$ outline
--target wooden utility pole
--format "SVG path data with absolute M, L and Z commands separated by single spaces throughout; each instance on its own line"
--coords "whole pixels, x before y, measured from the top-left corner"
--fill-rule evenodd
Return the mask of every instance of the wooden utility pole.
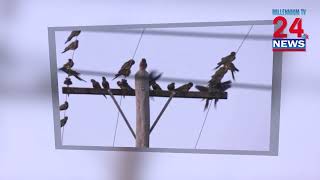
M 149 148 L 149 142 L 150 120 L 150 112 L 149 91 L 149 74 L 146 70 L 145 68 L 140 68 L 140 70 L 136 73 L 135 78 L 135 84 L 136 106 L 136 147 L 141 148 Z

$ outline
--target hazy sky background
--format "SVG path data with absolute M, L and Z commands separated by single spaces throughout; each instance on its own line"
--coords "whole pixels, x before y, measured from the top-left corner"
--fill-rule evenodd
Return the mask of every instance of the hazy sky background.
M 75 179 L 79 180 L 134 179 L 144 180 L 179 179 L 189 180 L 198 179 L 220 179 L 267 180 L 271 179 L 280 180 L 286 179 L 295 180 L 305 179 L 316 180 L 320 179 L 319 166 L 320 158 L 319 129 L 320 125 L 317 114 L 320 106 L 319 87 L 319 70 L 320 66 L 317 35 L 319 31 L 315 23 L 319 18 L 319 1 L 303 1 L 295 2 L 287 0 L 279 2 L 274 0 L 270 1 L 196 1 L 131 1 L 42 1 L 0 0 L 0 73 L 1 77 L 0 96 L 0 179 L 11 180 L 36 180 L 40 179 L 55 180 L 66 180 Z M 271 8 L 307 8 L 307 15 L 304 19 L 303 24 L 305 30 L 309 35 L 308 48 L 306 53 L 284 53 L 282 88 L 280 140 L 279 157 L 256 156 L 176 154 L 82 151 L 55 150 L 54 143 L 52 105 L 51 96 L 48 39 L 47 26 L 96 25 L 150 23 L 221 21 L 256 20 L 272 19 Z M 194 102 L 200 105 L 199 113 L 202 109 L 202 102 Z M 225 103 L 221 103 L 218 110 L 223 109 Z M 221 54 L 212 53 L 213 57 Z M 105 144 L 109 143 L 106 135 Z M 161 125 L 165 125 L 165 121 L 161 121 Z M 162 130 L 160 125 L 156 130 Z M 169 110 L 165 115 L 170 116 Z M 240 80 L 242 73 L 238 73 Z

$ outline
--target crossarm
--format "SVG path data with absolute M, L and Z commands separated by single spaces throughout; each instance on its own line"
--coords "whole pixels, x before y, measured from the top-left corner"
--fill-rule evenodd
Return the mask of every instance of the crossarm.
M 214 94 L 210 94 L 206 92 L 191 91 L 187 93 L 183 93 L 177 92 L 176 93 L 174 97 L 177 98 L 195 98 L 202 99 L 206 98 L 215 99 L 227 99 L 227 92 L 216 93 Z M 63 94 L 74 94 L 95 95 L 102 95 L 100 94 L 110 95 L 108 91 L 109 90 L 100 89 L 102 90 L 90 88 L 70 87 L 63 87 L 62 90 Z M 150 90 L 150 96 L 155 97 L 170 97 L 172 93 L 173 92 L 167 91 L 156 91 Z M 114 96 L 115 95 L 135 96 L 135 91 L 125 91 L 125 92 L 120 89 L 110 89 L 110 90 Z

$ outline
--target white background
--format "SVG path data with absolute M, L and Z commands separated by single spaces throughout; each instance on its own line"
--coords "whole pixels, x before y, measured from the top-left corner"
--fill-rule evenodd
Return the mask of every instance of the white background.
M 315 23 L 319 18 L 319 3 L 315 1 L 302 1 L 298 2 L 288 1 L 269 1 L 196 1 L 163 1 L 159 2 L 135 1 L 109 2 L 99 1 L 81 2 L 71 1 L 67 2 L 63 1 L 46 2 L 42 1 L 8 1 L 2 0 L 0 5 L 1 35 L 0 47 L 1 63 L 1 86 L 0 155 L 0 177 L 5 180 L 46 179 L 50 180 L 91 179 L 97 180 L 116 179 L 144 179 L 148 180 L 177 179 L 191 180 L 196 179 L 235 179 L 252 180 L 256 179 L 267 180 L 271 179 L 280 180 L 286 179 L 297 180 L 303 179 L 316 180 L 320 179 L 319 166 L 320 159 L 319 128 L 318 111 L 320 106 L 318 93 L 320 89 L 318 84 L 320 67 L 317 36 L 319 32 Z M 272 19 L 271 8 L 307 8 L 307 15 L 304 19 L 303 26 L 310 39 L 307 43 L 307 53 L 284 53 L 282 92 L 280 138 L 280 144 L 279 157 L 254 156 L 173 154 L 78 151 L 54 150 L 54 143 L 51 95 L 47 31 L 47 26 L 94 25 L 151 23 L 254 20 Z

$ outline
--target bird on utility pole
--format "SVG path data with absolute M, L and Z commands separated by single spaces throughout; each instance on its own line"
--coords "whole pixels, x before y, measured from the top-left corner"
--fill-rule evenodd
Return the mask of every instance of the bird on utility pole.
M 231 52 L 229 55 L 222 58 L 221 59 L 221 60 L 218 64 L 217 62 L 217 67 L 214 69 L 218 69 L 220 66 L 225 65 L 229 63 L 230 63 L 236 59 L 236 52 Z
M 68 102 L 66 101 L 65 100 L 64 104 L 60 105 L 59 110 L 62 111 L 67 110 L 69 106 Z
M 175 83 L 173 82 L 171 83 L 167 86 L 168 91 L 169 90 L 170 91 L 174 91 L 175 89 Z
M 199 90 L 201 92 L 208 92 L 210 94 L 220 93 L 224 92 L 231 87 L 231 81 L 226 81 L 224 82 L 215 84 L 214 86 L 206 86 L 196 85 L 195 88 Z M 210 100 L 212 100 L 215 98 L 205 98 L 206 101 L 204 109 L 205 111 L 208 108 Z M 216 108 L 217 102 L 218 104 L 219 99 L 215 99 L 214 105 Z
M 122 79 L 121 81 L 117 81 L 117 84 L 123 92 L 123 96 L 124 98 L 125 96 L 124 93 L 125 94 L 129 91 L 133 91 L 134 90 L 128 83 L 126 79 Z
M 65 42 L 65 44 L 70 41 L 71 41 L 73 37 L 80 36 L 78 35 L 82 32 L 80 30 L 78 31 L 72 31 Z
M 126 78 L 127 77 L 129 76 L 131 72 L 131 68 L 135 63 L 136 62 L 132 59 L 130 59 L 130 60 L 124 63 L 121 68 L 118 72 L 113 79 L 113 80 L 122 75 Z
M 59 70 L 62 70 L 62 68 L 68 69 L 71 69 L 74 65 L 74 63 L 72 59 L 68 59 L 68 62 L 65 63 L 61 69 L 60 67 Z
M 80 78 L 80 73 L 74 70 L 65 68 L 66 67 L 61 67 L 63 68 L 58 69 L 64 72 L 70 76 L 73 76 L 79 80 L 82 81 L 86 82 L 84 79 Z
M 109 82 L 105 79 L 107 78 L 103 76 L 102 79 L 102 86 L 103 88 L 109 90 L 107 89 L 111 89 L 110 88 Z
M 175 89 L 176 92 L 185 93 L 186 93 L 192 88 L 193 84 L 194 83 L 190 82 L 188 83 L 183 85 Z
M 156 83 L 157 80 L 160 79 L 163 73 L 158 73 L 157 75 L 157 71 L 151 71 L 149 74 L 149 85 L 151 86 Z
M 223 66 L 219 68 L 214 74 L 213 76 L 212 74 L 210 81 L 208 82 L 209 84 L 209 86 L 214 86 L 219 83 L 220 83 L 224 76 L 228 71 L 228 68 L 225 66 Z
M 99 83 L 100 82 L 98 82 L 93 79 L 91 79 L 91 82 L 94 89 L 101 90 L 102 88 Z M 102 94 L 106 99 L 107 99 L 106 95 Z
M 78 48 L 79 42 L 80 41 L 76 40 L 75 41 L 71 43 L 66 47 L 62 53 L 64 53 L 70 50 L 76 50 Z
M 155 81 L 152 85 L 153 90 L 156 91 L 162 91 L 162 89 L 159 84 L 158 85 Z

